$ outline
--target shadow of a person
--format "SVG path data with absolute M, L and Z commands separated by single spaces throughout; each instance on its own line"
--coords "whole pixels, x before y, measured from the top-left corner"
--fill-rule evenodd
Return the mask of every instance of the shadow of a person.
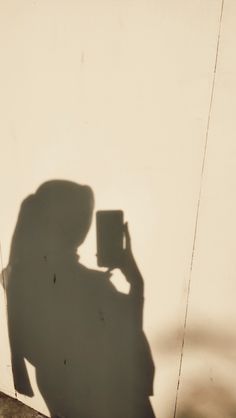
M 29 396 L 33 394 L 24 359 L 28 360 L 35 368 L 38 387 L 48 407 L 52 417 L 77 418 L 153 418 L 154 414 L 149 400 L 152 390 L 154 367 L 149 347 L 142 328 L 143 296 L 143 281 L 132 254 L 127 225 L 125 229 L 126 244 L 120 268 L 130 285 L 129 295 L 119 293 L 110 281 L 111 273 L 89 269 L 81 264 L 76 253 L 78 248 L 83 242 L 91 224 L 94 202 L 92 190 L 87 186 L 83 186 L 68 181 L 54 180 L 43 183 L 34 194 L 23 200 L 12 241 L 9 263 L 7 269 L 7 288 L 8 322 L 14 383 L 16 391 Z

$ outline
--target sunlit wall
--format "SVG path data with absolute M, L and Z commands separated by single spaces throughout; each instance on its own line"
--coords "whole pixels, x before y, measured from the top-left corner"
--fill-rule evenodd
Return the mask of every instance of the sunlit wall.
M 236 5 L 233 0 L 225 0 L 221 23 L 222 2 L 218 0 L 125 0 L 32 0 L 0 0 L 0 27 L 1 65 L 0 69 L 1 207 L 0 231 L 2 267 L 7 265 L 12 235 L 21 202 L 43 182 L 50 179 L 66 179 L 91 186 L 95 194 L 96 209 L 123 209 L 130 228 L 134 253 L 145 280 L 144 329 L 150 344 L 156 368 L 155 391 L 152 403 L 158 418 L 174 417 L 178 381 L 181 374 L 178 396 L 178 417 L 194 407 L 194 390 L 205 385 L 211 392 L 225 385 L 235 392 L 235 383 L 232 368 L 235 358 L 228 346 L 234 346 L 235 283 L 236 269 L 234 253 L 236 246 L 234 214 L 236 202 L 235 192 L 236 166 L 235 117 L 234 113 L 236 92 L 234 48 L 236 13 Z M 1 287 L 0 390 L 14 396 L 7 332 L 5 297 Z M 79 250 L 82 262 L 96 268 L 95 226 L 94 221 L 87 240 Z M 32 366 L 28 364 L 35 393 L 35 398 L 18 397 L 24 402 L 46 414 L 46 407 L 37 390 Z M 211 113 L 210 106 L 218 44 L 219 51 Z M 184 321 L 188 304 L 185 346 L 182 352 Z M 195 249 L 194 242 L 199 196 L 200 202 Z M 204 170 L 202 174 L 206 139 L 207 148 Z M 184 355 L 181 371 L 180 366 L 181 351 Z M 118 285 L 122 287 L 122 279 L 117 276 Z

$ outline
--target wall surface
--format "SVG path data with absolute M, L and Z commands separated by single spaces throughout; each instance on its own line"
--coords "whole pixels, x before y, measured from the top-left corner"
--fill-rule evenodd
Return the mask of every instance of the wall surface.
M 235 375 L 235 280 L 236 268 L 234 254 L 236 243 L 234 215 L 236 207 L 235 188 L 236 176 L 235 107 L 236 87 L 234 49 L 236 21 L 236 5 L 234 0 L 145 0 L 129 1 L 21 0 L 0 1 L 0 28 L 1 62 L 0 70 L 1 206 L 0 233 L 2 269 L 7 266 L 12 236 L 22 201 L 48 179 L 65 179 L 92 186 L 95 196 L 95 209 L 122 208 L 129 223 L 134 253 L 145 282 L 144 330 L 150 345 L 156 368 L 154 395 L 151 401 L 158 418 L 189 417 L 202 412 L 206 418 L 228 417 L 236 408 L 234 402 L 236 386 Z M 0 390 L 14 396 L 7 328 L 5 295 L 2 287 L 0 293 L 1 336 L 0 341 Z M 95 220 L 79 253 L 84 264 L 96 268 Z M 27 363 L 35 396 L 31 398 L 17 395 L 20 400 L 44 413 L 48 410 L 37 388 L 33 366 Z M 117 271 L 113 279 L 121 289 L 125 288 L 124 280 Z

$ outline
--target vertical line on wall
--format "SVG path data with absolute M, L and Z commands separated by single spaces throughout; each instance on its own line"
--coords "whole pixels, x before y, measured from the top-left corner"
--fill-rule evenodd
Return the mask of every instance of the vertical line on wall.
M 189 306 L 189 299 L 190 297 L 191 283 L 193 266 L 196 244 L 200 207 L 202 194 L 204 173 L 206 162 L 207 150 L 210 124 L 211 120 L 212 108 L 215 90 L 215 86 L 217 69 L 220 42 L 221 32 L 222 27 L 223 13 L 225 0 L 222 0 L 221 4 L 218 33 L 217 37 L 217 41 L 215 58 L 210 99 L 206 130 L 202 164 L 201 168 L 200 183 L 196 213 L 195 224 L 194 229 L 193 242 L 190 265 L 188 285 L 187 294 L 187 299 L 185 313 L 184 317 L 183 332 L 181 351 L 179 365 L 178 379 L 176 392 L 176 396 L 174 410 L 174 418 L 176 418 L 179 391 L 180 387 L 181 376 L 184 350 L 186 333 L 187 325 L 187 321 Z

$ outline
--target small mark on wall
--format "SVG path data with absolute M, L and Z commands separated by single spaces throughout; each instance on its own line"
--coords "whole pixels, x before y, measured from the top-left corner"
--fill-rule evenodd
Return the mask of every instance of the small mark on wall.
M 98 315 L 99 315 L 99 319 L 104 322 L 105 321 L 104 314 L 102 310 L 99 310 Z
M 85 55 L 83 51 L 81 54 L 81 64 L 83 65 L 85 61 Z

